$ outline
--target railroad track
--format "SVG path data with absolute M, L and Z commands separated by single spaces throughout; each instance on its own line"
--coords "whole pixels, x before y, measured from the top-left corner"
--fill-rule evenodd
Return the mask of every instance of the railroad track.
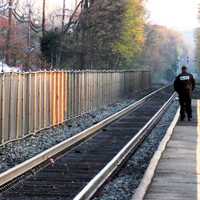
M 24 170 L 21 170 L 21 173 L 28 171 L 22 178 L 17 179 L 15 183 L 9 184 L 4 181 L 1 187 L 2 191 L 0 195 L 0 200 L 65 200 L 82 200 L 90 199 L 94 194 L 102 185 L 128 158 L 138 147 L 155 126 L 175 97 L 171 87 L 167 87 L 159 90 L 151 94 L 120 112 L 112 116 L 108 121 L 104 121 L 96 125 L 93 131 L 90 129 L 90 134 L 87 135 L 87 130 L 84 132 L 87 136 L 74 143 L 71 142 L 71 145 L 77 145 L 70 150 L 63 153 L 64 148 L 59 148 L 53 154 L 60 154 L 55 156 L 55 164 L 53 163 L 49 164 L 45 163 L 35 169 L 38 171 L 32 169 L 36 164 L 31 167 L 27 165 L 22 166 Z M 5 173 L 2 178 L 10 177 L 15 171 L 16 177 L 19 175 L 19 168 L 9 170 L 11 174 Z M 47 160 L 51 154 L 48 154 L 43 161 Z M 69 148 L 70 144 L 65 148 Z M 31 172 L 27 170 L 31 168 Z

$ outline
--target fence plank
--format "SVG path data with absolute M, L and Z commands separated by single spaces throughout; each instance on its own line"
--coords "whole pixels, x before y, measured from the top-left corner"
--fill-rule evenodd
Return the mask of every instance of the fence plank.
M 72 114 L 72 74 L 70 71 L 68 74 L 68 119 L 70 119 L 72 115 L 71 112 Z
M 50 96 L 49 103 L 49 112 L 50 124 L 53 125 L 53 101 L 54 101 L 53 97 L 54 99 L 53 94 L 54 94 L 53 89 L 53 75 L 55 74 L 51 73 L 49 75 L 49 85 L 50 83 L 49 88 L 49 95 L 50 93 L 49 98 Z
M 22 75 L 20 73 L 18 76 L 18 87 L 17 91 L 18 89 L 17 105 L 17 138 L 19 138 L 23 137 L 22 130 L 22 114 L 23 110 L 22 103 L 22 86 L 23 82 L 22 81 L 22 77 L 21 79 Z
M 68 101 L 69 93 L 68 78 L 68 72 L 65 72 L 64 75 L 64 120 L 67 120 L 68 118 Z
M 34 131 L 34 118 L 33 113 L 34 107 L 33 92 L 33 83 L 32 74 L 30 74 L 32 73 L 28 74 L 28 84 L 29 82 L 28 89 L 28 95 L 29 103 L 28 101 L 29 106 L 28 104 L 29 108 L 28 107 L 29 112 L 28 114 L 29 116 L 29 128 L 28 133 L 30 133 Z
M 22 85 L 23 89 L 22 87 L 23 93 L 23 118 L 22 116 L 23 124 L 23 136 L 25 136 L 28 132 L 29 129 L 28 124 L 28 120 L 29 122 L 28 117 L 28 95 L 27 91 L 28 91 L 27 89 L 28 87 L 27 74 L 23 74 L 22 77 L 22 81 L 23 81 Z
M 39 120 L 38 129 L 40 130 L 45 127 L 43 126 L 44 122 L 44 118 L 43 120 L 44 112 L 44 85 L 43 81 L 44 73 L 40 73 L 42 72 L 38 73 L 38 80 L 39 78 L 38 82 L 39 80 L 38 85 L 38 91 L 39 105 L 39 109 L 38 107 L 39 111 L 38 111 L 39 113 Z
M 11 95 L 10 99 L 11 97 L 10 118 L 10 140 L 12 140 L 16 139 L 16 130 L 17 122 L 16 124 L 17 114 L 17 86 L 18 88 L 17 83 L 18 85 L 17 75 L 15 74 L 11 74 Z
M 44 72 L 43 77 L 43 96 L 44 94 L 43 101 L 43 128 L 48 126 L 48 117 L 47 108 L 48 110 L 47 99 L 48 98 L 47 95 L 48 95 L 47 92 L 47 87 L 48 79 L 47 74 L 48 73 Z
M 3 118 L 2 113 L 2 108 L 3 96 L 2 92 L 3 80 L 3 76 L 4 75 L 0 74 L 0 144 L 4 143 L 3 142 L 2 139 L 3 141 L 3 137 L 2 133 L 3 135 L 2 124 L 2 116 Z
M 47 72 L 46 74 L 47 78 L 46 83 L 46 95 L 47 93 L 46 100 L 46 108 L 47 106 L 46 115 L 47 118 L 46 121 L 47 122 L 46 127 L 49 127 L 51 124 L 51 118 L 50 114 L 51 106 L 50 104 L 51 100 L 51 94 L 50 96 L 51 92 L 51 88 L 50 90 L 51 82 L 51 72 Z
M 5 142 L 9 141 L 10 137 L 9 139 L 9 123 L 10 107 L 10 77 L 11 79 L 10 74 L 5 74 L 3 77 L 3 96 L 2 109 L 2 113 L 3 117 L 2 124 L 3 142 Z
M 57 74 L 55 71 L 53 74 L 53 83 L 52 87 L 53 91 L 53 125 L 54 127 L 57 123 L 57 116 L 56 107 L 57 93 L 57 89 L 56 85 L 58 84 L 56 84 L 57 78 Z

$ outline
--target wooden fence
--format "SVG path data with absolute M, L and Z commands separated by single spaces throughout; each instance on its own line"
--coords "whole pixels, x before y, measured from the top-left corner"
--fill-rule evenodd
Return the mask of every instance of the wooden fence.
M 149 88 L 151 84 L 149 71 L 61 71 L 57 72 L 47 72 L 25 73 L 8 73 L 0 74 L 0 144 L 1 144 L 24 137 L 32 133 L 35 133 L 45 128 L 57 125 L 65 121 L 78 116 L 84 113 L 91 111 L 120 100 L 120 99 L 133 92 Z

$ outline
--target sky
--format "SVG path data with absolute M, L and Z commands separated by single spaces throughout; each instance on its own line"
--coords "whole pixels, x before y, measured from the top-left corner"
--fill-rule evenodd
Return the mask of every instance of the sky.
M 149 12 L 150 16 L 150 17 L 149 21 L 155 24 L 163 25 L 168 27 L 171 28 L 182 31 L 190 30 L 196 28 L 198 25 L 197 15 L 198 11 L 198 5 L 200 2 L 199 0 L 148 0 L 147 4 L 147 8 Z
M 63 3 L 63 0 L 48 0 L 47 3 L 48 1 L 48 6 L 49 10 L 53 10 L 51 9 L 62 7 Z M 75 2 L 75 0 L 65 0 L 66 2 L 67 9 L 68 8 L 74 8 Z M 39 0 L 35 0 L 37 1 Z M 80 0 L 76 0 L 78 1 Z

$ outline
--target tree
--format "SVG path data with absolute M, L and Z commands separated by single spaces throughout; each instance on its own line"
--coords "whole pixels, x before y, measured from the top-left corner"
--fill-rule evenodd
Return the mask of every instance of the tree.
M 150 67 L 156 80 L 162 80 L 160 79 L 167 80 L 165 79 L 171 80 L 176 73 L 177 69 L 177 62 L 180 57 L 187 55 L 187 49 L 182 38 L 181 34 L 178 33 L 165 27 L 156 25 L 147 25 L 145 29 L 145 43 L 143 52 L 141 56 L 140 61 L 141 65 L 151 66 Z
M 128 0 L 127 5 L 126 4 L 123 20 L 122 29 L 119 41 L 116 42 L 114 47 L 115 51 L 119 53 L 121 55 L 121 59 L 125 61 L 120 63 L 123 64 L 123 65 L 127 63 L 127 64 L 132 63 L 132 65 L 133 65 L 134 61 L 142 51 L 144 43 L 144 32 L 145 16 L 145 12 L 143 4 L 144 3 L 140 0 Z M 129 67 L 133 67 L 133 66 L 129 66 Z
M 197 28 L 195 32 L 195 41 L 196 47 L 195 54 L 195 58 L 197 66 L 197 67 L 200 71 L 200 28 Z
M 123 67 L 126 65 L 129 67 L 134 67 L 130 61 L 134 60 L 140 53 L 143 46 L 144 38 L 144 14 L 145 16 L 143 1 L 139 0 L 120 0 L 116 1 L 104 0 L 94 0 L 92 1 L 84 1 L 83 9 L 77 23 L 73 24 L 65 34 L 65 39 L 63 42 L 63 36 L 61 41 L 62 49 L 62 60 L 61 58 L 62 65 L 66 65 L 70 67 L 81 69 L 91 68 L 92 69 L 118 69 Z M 44 56 L 46 53 L 44 47 L 43 49 Z
M 195 61 L 198 72 L 199 74 L 200 68 L 200 27 L 198 27 L 197 29 L 196 27 L 195 34 Z M 198 19 L 200 22 L 200 3 L 199 6 L 198 15 Z
M 45 59 L 46 59 L 49 64 L 50 62 L 52 66 L 56 66 L 57 64 L 58 53 L 58 49 L 60 44 L 60 34 L 56 31 L 51 31 L 47 33 L 49 34 L 44 34 L 41 40 L 41 50 Z

